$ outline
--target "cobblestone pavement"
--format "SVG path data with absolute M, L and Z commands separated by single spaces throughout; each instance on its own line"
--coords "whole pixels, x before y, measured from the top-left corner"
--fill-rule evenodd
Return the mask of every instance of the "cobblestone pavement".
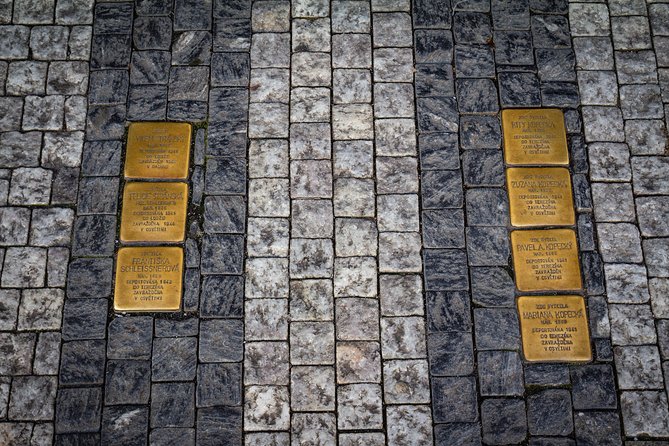
M 440 445 L 665 445 L 669 439 L 669 206 L 669 3 L 664 1 L 464 0 L 149 0 L 96 2 L 85 0 L 0 0 L 0 445 Z M 580 251 L 594 360 L 586 364 L 530 364 L 523 360 L 509 241 L 509 213 L 504 178 L 500 110 L 515 107 L 554 107 L 565 111 Z M 126 128 L 129 121 L 186 121 L 194 125 L 182 312 L 120 315 L 111 309 Z

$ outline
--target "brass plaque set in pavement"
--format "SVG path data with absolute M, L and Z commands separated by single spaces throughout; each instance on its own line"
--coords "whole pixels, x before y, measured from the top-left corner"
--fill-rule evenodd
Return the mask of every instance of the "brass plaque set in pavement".
M 129 126 L 124 171 L 125 183 L 121 214 L 120 241 L 122 246 L 117 253 L 114 304 L 115 311 L 178 311 L 181 306 L 184 254 L 181 245 L 184 241 L 188 198 L 188 172 L 191 136 L 191 125 L 186 123 L 134 123 Z
M 502 111 L 504 139 L 504 157 L 506 165 L 506 181 L 509 200 L 511 227 L 511 238 L 516 287 L 522 295 L 517 300 L 524 356 L 527 361 L 590 361 L 592 358 L 585 303 L 581 295 L 582 285 L 576 234 L 574 229 L 575 219 L 566 135 L 563 113 L 557 109 L 511 109 Z

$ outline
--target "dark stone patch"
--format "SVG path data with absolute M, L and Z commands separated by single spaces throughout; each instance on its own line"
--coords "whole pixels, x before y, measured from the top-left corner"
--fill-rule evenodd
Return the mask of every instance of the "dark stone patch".
M 64 304 L 63 313 L 62 336 L 63 340 L 68 341 L 72 340 L 105 339 L 108 305 L 108 299 L 74 299 L 68 298 Z
M 225 194 L 246 194 L 246 161 L 242 158 L 220 157 L 218 158 L 209 158 L 206 163 L 205 186 L 205 192 L 212 195 Z
M 507 226 L 509 222 L 509 214 L 508 201 L 506 193 L 503 189 L 496 189 L 482 188 L 480 189 L 470 189 L 466 191 L 467 214 L 467 221 L 469 226 Z
M 120 173 L 122 146 L 121 141 L 96 141 L 92 142 L 88 142 L 84 144 L 81 168 L 83 175 L 98 176 L 118 176 Z
M 494 57 L 492 48 L 488 46 L 481 47 L 458 45 L 455 48 L 455 65 L 456 73 L 458 78 L 466 77 L 483 78 L 494 78 L 496 74 Z
M 156 338 L 153 343 L 152 362 L 152 381 L 186 381 L 193 380 L 195 376 L 197 364 L 197 339 L 193 337 L 187 338 Z
M 75 222 L 73 232 L 73 241 L 72 256 L 113 256 L 116 231 L 116 217 L 112 215 L 90 215 L 78 217 Z
M 416 68 L 415 80 L 416 96 L 423 97 L 454 96 L 455 92 L 453 78 L 454 76 L 451 64 L 434 64 L 417 64 Z
M 105 385 L 105 405 L 130 404 L 144 404 L 148 403 L 150 394 L 150 381 L 151 365 L 150 361 L 118 360 L 108 360 L 107 367 Z
M 498 64 L 507 65 L 512 65 L 521 66 L 534 64 L 534 58 L 531 33 L 528 31 L 496 31 L 494 35 L 495 51 L 495 59 Z
M 203 242 L 202 251 L 201 267 L 203 274 L 242 274 L 243 268 L 244 246 L 244 237 L 240 235 L 205 235 Z
M 585 252 L 581 253 L 581 261 L 583 272 L 584 281 L 585 288 L 589 295 L 598 295 L 603 294 L 605 289 L 604 284 L 604 272 L 602 259 L 596 251 L 591 252 Z
M 424 209 L 461 208 L 463 204 L 462 180 L 460 171 L 456 170 L 436 170 L 434 171 L 425 171 L 421 173 L 422 180 L 421 183 L 421 197 Z
M 198 446 L 219 446 L 221 438 L 226 438 L 230 444 L 242 444 L 242 407 L 221 406 L 217 407 L 205 408 L 198 410 L 197 422 L 198 442 Z
M 570 381 L 569 369 L 566 365 L 558 364 L 528 364 L 525 368 L 525 382 L 526 386 L 558 386 L 569 385 Z
M 434 133 L 419 135 L 420 164 L 422 170 L 459 169 L 460 163 L 459 158 L 458 135 L 454 133 Z
M 514 307 L 515 303 L 515 285 L 510 273 L 506 269 L 498 267 L 474 267 L 470 269 L 472 292 L 472 301 L 478 305 L 489 307 Z
M 187 65 L 191 66 L 198 65 L 209 65 L 211 61 L 212 35 L 209 31 L 193 31 L 176 34 L 172 45 L 172 65 Z
M 478 350 L 517 350 L 520 346 L 520 333 L 518 317 L 515 309 L 496 309 L 478 308 L 474 310 L 474 324 L 476 336 L 476 346 Z
M 104 383 L 105 355 L 105 340 L 88 340 L 86 341 L 77 341 L 67 342 L 62 345 L 61 360 L 59 379 L 60 384 L 69 386 L 99 384 Z
M 508 351 L 484 351 L 477 354 L 477 367 L 479 376 L 480 394 L 484 396 L 522 396 L 524 392 L 523 371 L 523 366 L 520 355 L 516 352 Z
M 57 397 L 56 408 L 55 431 L 60 434 L 65 433 L 75 433 L 98 432 L 100 428 L 102 397 L 102 390 L 98 387 L 83 388 L 60 389 Z
M 211 28 L 212 6 L 212 1 L 190 0 L 176 0 L 174 8 L 174 30 L 205 30 Z
M 449 29 L 451 26 L 451 15 L 450 1 L 438 0 L 415 0 L 413 3 L 413 12 L 414 28 L 444 28 Z
M 113 260 L 109 258 L 97 259 L 83 259 L 75 259 L 70 263 L 66 291 L 68 299 L 75 298 L 103 298 L 111 295 L 112 285 Z
M 433 249 L 424 249 L 424 260 L 425 282 L 426 290 L 468 290 L 469 286 L 467 270 L 467 264 L 466 253 L 461 250 Z
M 199 322 L 197 318 L 193 317 L 188 319 L 181 320 L 163 319 L 155 319 L 155 337 L 170 337 L 193 336 L 197 336 L 199 329 Z
M 486 14 L 471 12 L 455 12 L 453 20 L 453 32 L 455 43 L 474 44 L 489 44 L 492 40 L 492 31 L 491 27 L 490 16 Z
M 571 377 L 573 385 L 572 392 L 573 405 L 575 409 L 617 409 L 616 386 L 612 367 L 608 365 L 591 364 L 593 365 L 571 366 Z
M 454 376 L 471 374 L 474 370 L 474 357 L 471 333 L 463 332 L 438 332 L 428 334 L 428 355 L 430 367 L 430 373 L 435 376 Z
M 580 100 L 578 90 L 578 85 L 574 83 L 560 82 L 548 82 L 541 85 L 542 106 L 546 107 L 575 108 L 579 106 Z
M 435 446 L 481 446 L 481 429 L 478 423 L 449 423 L 447 424 L 439 424 L 434 427 Z
M 126 68 L 130 62 L 131 50 L 131 35 L 113 34 L 115 35 L 94 35 L 92 39 L 92 43 L 90 65 L 91 69 L 121 68 Z
M 457 100 L 452 97 L 425 97 L 416 99 L 417 104 L 418 126 L 420 132 L 430 133 L 435 132 L 457 132 L 458 126 Z
M 501 149 L 501 129 L 499 119 L 494 116 L 469 116 L 465 115 L 460 117 L 460 140 L 463 149 Z
M 543 82 L 548 81 L 576 81 L 576 75 L 575 68 L 576 62 L 573 50 L 571 48 L 567 49 L 538 49 L 536 52 L 537 66 L 539 76 Z
M 422 215 L 423 239 L 424 247 L 429 248 L 465 248 L 464 225 L 464 218 L 463 211 L 459 209 L 454 210 L 429 210 L 423 211 Z
M 566 17 L 558 15 L 533 15 L 531 24 L 534 44 L 536 48 L 567 48 L 571 47 L 571 39 L 568 21 Z
M 428 291 L 426 294 L 428 332 L 471 332 L 472 327 L 469 297 L 467 291 Z
M 450 65 L 453 58 L 453 41 L 451 33 L 440 30 L 415 30 L 415 58 L 417 64 L 427 63 L 431 64 L 436 63 L 442 63 Z
M 171 446 L 195 446 L 195 429 L 191 428 L 159 428 L 152 430 L 149 439 L 150 445 Z
M 500 100 L 502 108 L 513 107 L 536 107 L 541 105 L 541 95 L 538 77 L 533 73 L 517 72 L 499 73 L 498 79 L 500 94 Z
M 172 23 L 169 17 L 159 16 L 138 17 L 135 22 L 133 35 L 133 39 L 136 49 L 141 50 L 169 50 L 172 43 Z
M 458 106 L 461 113 L 497 113 L 499 110 L 497 90 L 494 82 L 490 79 L 458 79 L 456 82 L 457 88 Z
M 129 78 L 127 70 L 102 70 L 100 71 L 91 71 L 89 81 L 89 92 L 88 96 L 89 104 L 101 105 L 112 104 L 122 104 L 126 102 L 129 84 Z
M 119 191 L 119 178 L 113 177 L 86 177 L 81 179 L 80 184 L 77 211 L 78 215 L 93 214 L 110 214 L 115 215 L 117 212 L 117 207 Z
M 245 229 L 246 203 L 243 197 L 235 196 L 210 196 L 205 198 L 204 205 L 204 230 L 208 233 L 243 233 Z
M 169 51 L 134 51 L 132 57 L 132 62 L 130 68 L 130 83 L 134 85 L 157 84 L 167 84 L 169 77 L 171 56 Z
M 194 383 L 157 383 L 151 385 L 151 413 L 150 424 L 152 428 L 159 427 L 193 427 L 195 416 L 194 393 Z
M 101 140 L 119 140 L 123 138 L 125 131 L 126 109 L 125 105 L 94 105 L 88 107 L 87 122 L 87 128 L 86 137 L 88 141 Z
M 462 154 L 463 173 L 465 185 L 470 187 L 479 186 L 503 186 L 505 181 L 504 176 L 504 167 L 502 154 L 501 150 L 477 149 L 475 150 L 467 150 Z
M 129 34 L 132 28 L 133 10 L 133 5 L 128 3 L 103 3 L 96 5 L 94 14 L 95 28 L 95 34 Z
M 205 320 L 201 322 L 201 328 L 199 350 L 199 357 L 201 362 L 230 362 L 241 361 L 243 358 L 243 323 L 241 320 L 227 319 L 216 319 L 214 320 Z
M 530 19 L 529 0 L 501 0 L 492 2 L 492 8 L 491 10 L 495 29 L 509 29 L 522 30 L 529 29 L 530 23 Z
M 102 419 L 102 427 L 101 434 L 102 444 L 121 444 L 125 446 L 141 446 L 146 444 L 146 439 L 148 432 L 148 407 L 136 406 L 112 406 L 104 408 Z
M 487 444 L 505 445 L 506 444 L 519 444 L 523 442 L 527 436 L 527 423 L 525 409 L 525 401 L 513 399 L 485 399 L 481 406 L 481 419 L 483 435 L 483 441 Z
M 167 105 L 167 87 L 162 85 L 156 85 L 154 86 L 133 86 L 130 90 L 128 102 L 128 119 L 135 121 L 164 120 L 166 115 Z
M 478 420 L 478 410 L 476 386 L 476 380 L 472 377 L 434 377 L 432 381 L 433 413 L 433 418 L 435 423 L 451 422 L 474 422 Z
M 623 444 L 621 435 L 620 420 L 618 413 L 614 411 L 603 412 L 593 411 L 587 412 L 578 412 L 574 414 L 576 442 L 580 445 L 594 446 L 604 444 L 620 445 Z
M 226 364 L 201 364 L 198 368 L 198 374 L 196 396 L 196 406 L 199 408 L 217 406 L 239 406 L 242 402 L 242 367 L 241 363 L 230 363 Z
M 468 258 L 470 266 L 506 266 L 509 262 L 510 250 L 507 231 L 506 227 L 468 227 L 466 231 Z
M 548 435 L 565 436 L 570 434 L 573 430 L 572 410 L 570 392 L 567 390 L 557 389 L 555 390 L 545 390 L 529 396 L 527 400 L 528 409 L 527 413 L 529 432 L 533 435 Z
M 151 354 L 152 347 L 153 319 L 151 316 L 137 316 L 135 317 L 117 317 L 110 322 L 108 330 L 109 335 L 108 352 L 109 359 L 149 359 Z
M 243 313 L 244 289 L 244 278 L 240 276 L 233 276 L 213 275 L 204 277 L 202 285 L 200 310 L 202 317 L 242 317 Z
M 222 86 L 227 86 L 244 87 L 248 86 L 250 75 L 250 59 L 248 54 L 244 53 L 214 53 L 211 60 L 211 83 L 213 87 Z

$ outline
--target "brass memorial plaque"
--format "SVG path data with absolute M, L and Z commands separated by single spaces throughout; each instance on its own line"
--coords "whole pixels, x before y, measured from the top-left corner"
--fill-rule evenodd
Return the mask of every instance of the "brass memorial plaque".
M 508 109 L 502 111 L 502 119 L 504 138 L 504 154 L 506 163 L 513 165 L 565 165 L 569 163 L 565 128 L 562 110 L 554 109 Z
M 521 291 L 580 290 L 582 286 L 578 255 L 578 249 L 575 232 L 570 229 L 549 229 L 547 230 L 534 230 L 512 231 L 511 236 L 513 259 L 517 288 Z
M 127 146 L 125 166 L 125 178 L 133 178 L 183 179 L 187 178 L 190 152 L 191 132 L 191 125 L 187 123 L 146 122 L 148 123 L 132 123 L 129 128 L 127 140 Z
M 183 251 L 181 247 L 127 247 L 119 249 L 117 257 L 114 300 L 114 307 L 116 311 L 178 311 L 180 307 L 182 291 Z
M 511 224 L 518 227 L 545 225 L 574 225 L 575 221 L 570 174 L 566 168 L 508 168 L 506 172 L 509 197 Z
M 592 357 L 586 312 L 583 296 L 520 296 L 517 301 L 520 320 L 524 357 L 529 361 L 590 361 Z
M 184 240 L 187 205 L 188 191 L 188 185 L 184 183 L 149 182 L 127 182 L 124 189 L 121 221 L 120 238 L 122 242 L 180 242 Z

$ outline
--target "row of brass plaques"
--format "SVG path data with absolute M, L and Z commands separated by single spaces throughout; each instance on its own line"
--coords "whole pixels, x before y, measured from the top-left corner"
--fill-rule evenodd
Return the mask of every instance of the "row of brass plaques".
M 568 168 L 569 161 L 563 113 L 556 109 L 519 109 L 503 111 L 504 153 L 511 225 L 520 229 L 511 231 L 511 238 L 516 287 L 521 293 L 580 292 L 582 288 L 577 239 L 574 229 L 575 217 L 570 174 Z M 524 356 L 529 361 L 545 362 L 556 361 L 590 361 L 592 357 L 584 298 L 580 295 L 568 294 L 564 295 L 525 295 L 517 298 Z
M 120 242 L 125 245 L 119 249 L 117 256 L 114 301 L 114 308 L 118 311 L 178 311 L 181 305 L 184 257 L 182 246 L 155 246 L 159 244 L 179 244 L 184 241 L 187 212 L 188 192 L 187 182 L 192 125 L 184 123 L 133 123 L 129 127 L 124 170 L 125 182 L 121 215 Z

